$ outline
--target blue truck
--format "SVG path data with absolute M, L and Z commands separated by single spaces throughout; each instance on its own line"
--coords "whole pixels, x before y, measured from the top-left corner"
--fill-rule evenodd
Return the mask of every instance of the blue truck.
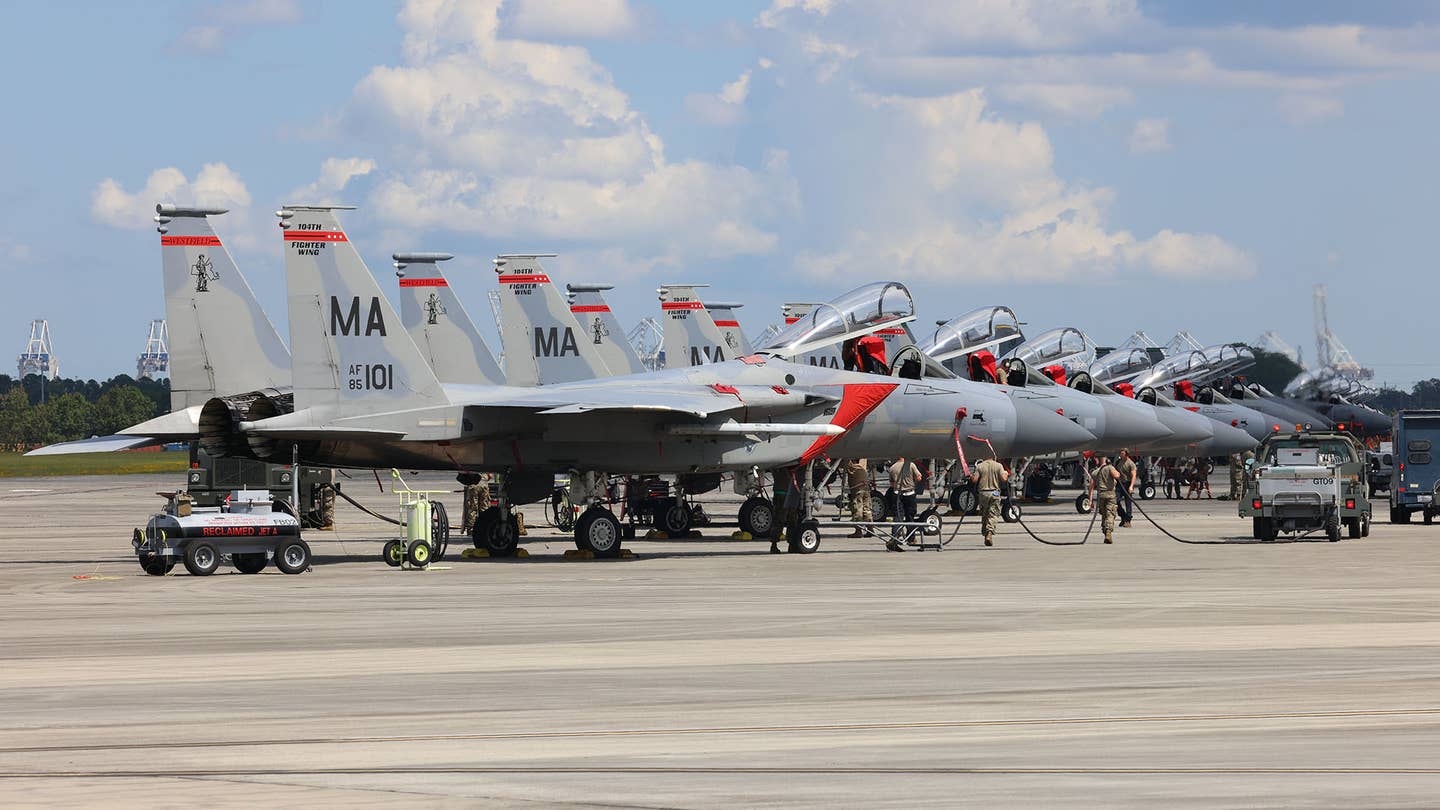
M 1396 414 L 1392 425 L 1394 470 L 1390 494 L 1390 518 L 1392 523 L 1409 523 L 1413 512 L 1422 512 L 1425 524 L 1431 524 L 1440 510 L 1440 444 L 1440 410 L 1403 410 Z

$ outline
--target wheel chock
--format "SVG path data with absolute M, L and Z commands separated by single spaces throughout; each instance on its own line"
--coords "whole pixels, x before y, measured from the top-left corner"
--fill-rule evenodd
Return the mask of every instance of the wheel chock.
M 622 548 L 619 555 L 619 559 L 632 559 L 635 557 L 634 552 L 629 549 Z
M 570 549 L 563 552 L 563 558 L 567 560 L 591 560 L 595 559 L 595 554 L 592 550 Z
M 531 555 L 528 550 L 523 548 L 517 548 L 513 556 L 517 558 L 527 558 Z
M 738 530 L 732 533 L 731 538 L 733 540 L 752 540 L 754 539 L 753 535 L 749 532 L 741 530 Z
M 669 539 L 668 533 L 653 529 L 646 533 L 645 539 Z
M 487 550 L 475 548 L 464 548 L 461 553 L 461 557 L 471 559 L 488 558 L 490 555 Z
M 692 530 L 687 533 L 687 538 L 692 539 L 701 539 L 704 535 L 698 530 Z

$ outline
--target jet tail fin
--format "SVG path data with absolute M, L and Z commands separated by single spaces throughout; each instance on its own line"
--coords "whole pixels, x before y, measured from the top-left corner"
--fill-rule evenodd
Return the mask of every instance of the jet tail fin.
M 206 403 L 211 397 L 267 388 L 283 388 L 290 384 L 290 354 L 229 252 L 213 229 L 211 217 L 224 214 L 226 209 L 186 207 L 162 203 L 156 206 L 162 261 L 170 355 L 171 406 L 174 411 Z
M 754 353 L 753 345 L 742 331 L 734 311 L 742 307 L 743 303 L 733 302 L 705 302 L 705 309 L 730 349 L 739 356 L 747 356 Z
M 593 284 L 566 284 L 571 313 L 580 324 L 585 336 L 596 348 L 612 375 L 639 373 L 645 370 L 635 350 L 604 297 L 604 291 L 612 289 L 613 285 Z
M 503 384 L 504 376 L 480 333 L 437 264 L 454 257 L 444 253 L 397 253 L 392 256 L 399 277 L 401 317 L 407 331 L 442 383 L 471 384 Z
M 611 376 L 611 372 L 592 341 L 584 339 L 583 330 L 570 311 L 568 303 L 552 282 L 538 260 L 554 254 L 506 254 L 494 259 L 501 289 L 501 337 L 506 360 L 507 384 L 523 386 L 579 381 Z
M 708 285 L 665 285 L 658 289 L 663 320 L 664 344 L 667 365 L 671 367 L 693 366 L 733 359 L 741 355 L 728 342 L 700 299 L 697 290 Z
M 343 416 L 449 405 L 447 396 L 421 352 L 402 327 L 400 319 L 341 226 L 335 213 L 339 206 L 287 206 L 279 212 L 283 231 L 293 362 L 296 411 L 318 407 Z

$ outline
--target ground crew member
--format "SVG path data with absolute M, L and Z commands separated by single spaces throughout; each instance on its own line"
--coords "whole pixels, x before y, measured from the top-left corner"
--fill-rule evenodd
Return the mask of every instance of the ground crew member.
M 1092 507 L 1100 511 L 1104 544 L 1112 544 L 1116 520 L 1116 487 L 1121 477 L 1120 472 L 1103 456 L 1099 458 L 1100 468 L 1093 474 L 1088 488 L 1092 503 Z
M 1119 462 L 1114 465 L 1120 474 L 1118 489 L 1117 508 L 1121 519 L 1120 526 L 1129 528 L 1133 517 L 1134 505 L 1133 499 L 1134 490 L 1138 476 L 1138 469 L 1136 464 L 1131 458 L 1127 449 L 1121 448 Z
M 464 511 L 462 527 L 462 533 L 470 534 L 477 522 L 479 514 L 490 507 L 490 491 L 485 479 L 482 475 L 474 473 L 465 473 L 460 476 L 460 481 L 464 487 Z
M 845 467 L 847 482 L 847 490 L 852 521 L 859 523 L 873 521 L 867 459 L 847 459 Z M 850 537 L 860 537 L 864 534 L 861 528 L 856 526 Z
M 916 494 L 921 473 L 917 465 L 900 456 L 890 467 L 888 471 L 892 489 L 894 505 L 893 518 L 895 522 L 914 522 L 917 514 Z M 900 552 L 904 550 L 899 541 L 900 531 L 896 529 L 887 545 L 887 550 Z
M 971 478 L 977 484 L 983 543 L 987 546 L 993 546 L 993 538 L 1000 515 L 1001 505 L 1001 489 L 1009 477 L 1009 472 L 996 460 L 992 458 L 982 460 L 976 464 Z
M 1229 478 L 1229 492 L 1223 499 L 1232 500 L 1238 500 L 1241 496 L 1243 473 L 1241 455 L 1237 453 L 1228 456 Z

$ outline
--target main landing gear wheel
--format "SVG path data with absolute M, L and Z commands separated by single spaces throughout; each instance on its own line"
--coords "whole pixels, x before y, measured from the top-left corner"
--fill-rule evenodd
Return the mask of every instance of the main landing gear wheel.
M 971 487 L 956 487 L 951 490 L 949 501 L 951 508 L 965 515 L 975 514 L 978 508 L 978 495 Z
M 658 516 L 658 527 L 670 537 L 683 537 L 689 532 L 692 522 L 692 514 L 688 505 L 678 498 L 670 499 Z
M 598 558 L 616 558 L 621 554 L 622 531 L 619 521 L 608 509 L 592 508 L 583 513 L 577 523 L 577 546 L 593 552 Z
M 309 569 L 312 558 L 312 553 L 307 543 L 299 539 L 294 539 L 282 543 L 275 552 L 275 565 L 282 572 L 288 575 L 300 574 Z
M 184 552 L 184 564 L 188 572 L 195 576 L 207 576 L 212 574 L 217 570 L 220 563 L 220 555 L 213 545 L 203 542 L 198 542 L 187 545 Z
M 266 553 L 262 552 L 232 554 L 232 562 L 235 568 L 242 574 L 258 574 L 265 568 L 268 562 Z
M 775 514 L 773 504 L 764 498 L 756 497 L 750 497 L 742 505 L 739 511 L 738 521 L 741 530 L 749 533 L 755 538 L 767 538 L 772 536 L 775 526 Z
M 422 568 L 428 566 L 432 559 L 433 551 L 429 543 L 422 541 L 417 541 L 411 545 L 407 553 L 407 558 L 413 567 Z
M 1075 498 L 1075 508 L 1078 514 L 1089 514 L 1093 509 L 1093 504 L 1088 494 L 1081 494 Z
M 788 548 L 791 553 L 808 554 L 814 553 L 819 549 L 821 537 L 819 524 L 814 521 L 807 521 L 800 524 L 799 528 L 794 537 L 788 541 Z
M 152 553 L 146 553 L 139 556 L 139 562 L 142 569 L 147 575 L 156 576 L 163 576 L 167 574 L 173 569 L 175 564 L 172 558 L 163 557 Z
M 1001 516 L 1003 521 L 1007 523 L 1014 523 L 1019 521 L 1022 516 L 1022 511 L 1019 504 L 1008 499 L 1002 502 L 1001 511 Z
M 875 522 L 884 522 L 890 515 L 890 502 L 888 498 L 877 490 L 872 490 L 871 495 L 871 504 L 872 520 Z
M 384 546 L 382 552 L 382 558 L 386 564 L 392 567 L 400 567 L 405 560 L 406 556 L 404 545 L 398 540 L 390 540 Z
M 499 506 L 492 506 L 481 513 L 476 522 L 474 532 L 472 537 L 475 547 L 487 551 L 491 557 L 509 557 L 514 555 L 518 547 L 518 519 L 512 514 L 502 514 Z

